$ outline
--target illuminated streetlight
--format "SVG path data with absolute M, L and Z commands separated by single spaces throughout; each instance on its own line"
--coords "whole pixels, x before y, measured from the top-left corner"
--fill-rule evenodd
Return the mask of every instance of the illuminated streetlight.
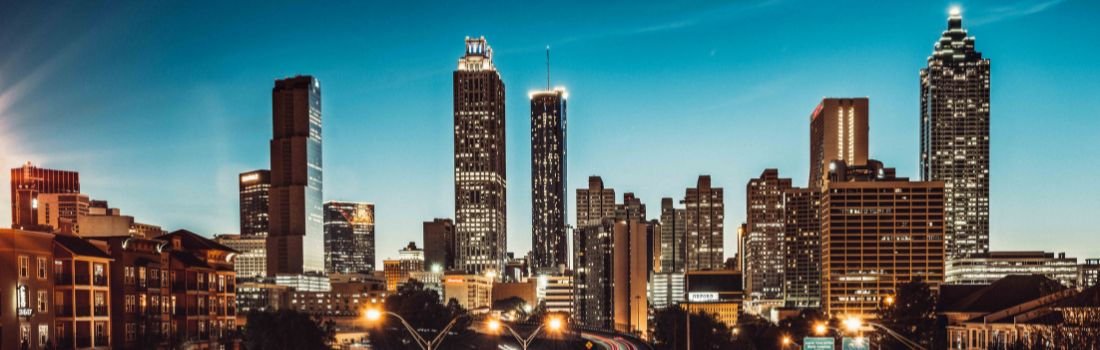
M 861 319 L 855 316 L 852 316 L 844 320 L 844 324 L 848 331 L 855 333 L 859 331 L 862 327 L 863 323 Z
M 499 330 L 501 326 L 501 324 L 499 320 L 495 319 L 490 319 L 487 323 L 487 328 L 491 331 L 495 332 Z
M 557 317 L 554 317 L 550 318 L 547 324 L 550 330 L 555 332 L 560 330 L 563 326 L 563 322 L 561 318 Z
M 894 296 L 890 295 L 888 295 L 884 297 L 884 302 L 887 306 L 891 306 L 895 303 L 895 299 Z
M 381 318 L 381 313 L 379 310 L 375 309 L 368 309 L 365 315 L 367 320 L 370 321 L 375 321 Z
M 398 319 L 409 333 L 414 339 L 419 347 L 423 350 L 429 350 L 438 349 L 444 337 L 456 323 L 459 318 L 465 316 L 458 316 L 453 319 L 430 341 L 426 339 L 411 325 L 402 317 L 395 313 L 374 308 L 369 308 L 364 313 L 364 318 L 369 322 L 377 322 L 381 319 L 383 315 L 387 315 L 392 316 Z
M 817 323 L 814 327 L 814 331 L 818 336 L 822 336 L 826 334 L 828 330 L 828 328 L 826 324 L 822 323 Z
M 521 346 L 522 350 L 527 350 L 529 346 L 540 332 L 547 327 L 550 331 L 557 332 L 564 328 L 564 320 L 559 317 L 551 316 L 544 323 L 539 325 L 529 336 L 525 338 L 520 336 L 516 331 L 506 324 L 502 323 L 496 319 L 490 319 L 487 323 L 488 328 L 495 333 L 502 327 L 508 330 L 513 337 Z

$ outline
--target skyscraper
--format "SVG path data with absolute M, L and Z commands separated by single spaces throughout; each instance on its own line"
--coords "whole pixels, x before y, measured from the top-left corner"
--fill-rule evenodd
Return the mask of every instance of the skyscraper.
M 987 254 L 989 250 L 989 157 L 990 115 L 990 61 L 975 49 L 975 41 L 962 26 L 962 17 L 956 8 L 948 18 L 948 28 L 937 42 L 925 68 L 921 69 L 920 151 L 921 179 L 927 181 L 941 181 L 945 182 L 948 257 L 964 257 Z
M 828 175 L 827 167 L 832 160 L 842 160 L 854 166 L 866 164 L 868 157 L 868 106 L 869 102 L 867 98 L 824 98 L 811 114 L 810 141 L 810 160 L 809 187 L 817 189 L 821 188 Z
M 432 221 L 427 221 L 423 222 L 423 235 L 425 267 L 426 270 L 438 269 L 438 272 L 449 271 L 455 267 L 454 251 L 455 245 L 455 238 L 454 223 L 451 219 L 437 218 Z
M 698 179 L 696 188 L 687 188 L 684 201 L 685 207 L 686 246 L 687 250 L 686 263 L 688 271 L 705 270 L 716 270 L 724 268 L 723 236 L 724 214 L 723 188 L 711 187 L 711 179 L 709 175 L 701 175 Z
M 895 294 L 899 285 L 914 280 L 922 280 L 935 290 L 945 280 L 944 250 L 944 184 L 937 181 L 912 182 L 905 178 L 896 178 L 894 169 L 883 167 L 881 162 L 870 160 L 866 166 L 849 167 L 842 161 L 834 161 L 822 195 L 822 271 L 823 305 L 827 314 L 834 316 L 874 317 L 884 298 Z
M 614 189 L 609 188 L 605 188 L 601 177 L 597 176 L 590 176 L 588 182 L 588 188 L 577 188 L 576 209 L 577 230 L 589 226 L 599 226 L 604 218 L 615 217 L 616 208 Z
M 784 193 L 785 220 L 783 245 L 785 260 L 783 271 L 784 283 L 784 305 L 789 308 L 820 308 L 821 292 L 821 229 L 820 210 L 821 192 L 815 189 L 805 188 L 791 188 Z
M 758 178 L 750 180 L 746 188 L 746 209 L 747 227 L 744 256 L 745 263 L 744 270 L 746 292 L 754 302 L 761 303 L 766 300 L 781 300 L 783 296 L 783 269 L 786 257 L 784 253 L 785 218 L 784 195 L 791 187 L 791 179 L 779 177 L 778 169 L 765 169 Z
M 330 201 L 324 204 L 325 215 L 324 220 L 325 271 L 330 274 L 339 273 L 368 273 L 375 270 L 375 206 L 369 203 Z
M 239 174 L 239 196 L 240 218 L 240 235 L 245 236 L 253 236 L 264 237 L 268 236 L 269 214 L 269 190 L 271 186 L 270 170 L 262 169 Z
M 269 232 L 267 242 L 267 268 L 269 277 L 279 274 L 298 274 L 308 271 L 324 271 L 322 188 L 322 145 L 321 126 L 322 122 L 321 91 L 318 81 L 310 76 L 297 76 L 276 81 L 273 90 L 273 137 L 270 142 L 271 176 L 269 211 Z
M 37 195 L 44 193 L 50 193 L 73 194 L 80 193 L 79 174 L 74 171 L 57 170 L 41 168 L 34 166 L 29 162 L 21 167 L 11 169 L 11 200 L 12 216 L 11 227 L 16 229 L 31 228 L 37 225 L 38 221 L 37 214 Z
M 534 270 L 557 269 L 567 265 L 568 241 L 566 237 L 566 175 L 567 171 L 566 132 L 566 92 L 560 89 L 531 93 L 532 202 L 532 226 L 534 262 Z
M 465 55 L 458 60 L 457 68 L 453 74 L 455 200 L 456 247 L 456 268 L 471 273 L 480 273 L 484 270 L 502 271 L 506 248 L 507 206 L 506 200 L 505 117 L 505 86 L 492 60 L 492 51 L 484 38 L 467 38 L 465 42 Z
M 665 273 L 680 272 L 684 272 L 684 264 L 685 260 L 684 256 L 686 252 L 683 246 L 686 232 L 685 211 L 683 208 L 675 208 L 673 205 L 673 198 L 662 198 L 661 206 L 660 249 L 659 253 L 660 271 Z

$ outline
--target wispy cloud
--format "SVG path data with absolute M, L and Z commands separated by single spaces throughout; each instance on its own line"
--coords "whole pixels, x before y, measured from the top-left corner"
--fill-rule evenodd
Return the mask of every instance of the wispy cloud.
M 714 8 L 699 10 L 673 17 L 675 19 L 662 22 L 644 24 L 622 29 L 566 37 L 550 43 L 551 46 L 560 46 L 578 42 L 618 38 L 680 30 L 748 15 L 752 11 L 773 6 L 783 2 L 785 0 L 762 0 L 760 1 L 737 1 Z M 497 51 L 510 53 L 535 51 L 544 49 L 544 46 L 530 46 L 532 47 L 516 48 L 511 50 Z
M 1023 1 L 993 8 L 986 15 L 976 18 L 971 23 L 977 25 L 988 24 L 1027 16 L 1039 13 L 1045 11 L 1066 1 L 1067 0 L 1047 0 L 1045 1 Z

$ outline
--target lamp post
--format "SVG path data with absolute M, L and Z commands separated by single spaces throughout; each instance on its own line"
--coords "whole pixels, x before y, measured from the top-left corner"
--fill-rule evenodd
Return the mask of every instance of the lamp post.
M 416 331 L 404 318 L 397 314 L 392 312 L 375 309 L 368 309 L 365 314 L 365 318 L 371 322 L 380 320 L 383 315 L 387 315 L 392 316 L 398 319 L 417 343 L 422 350 L 429 350 L 438 349 L 444 337 L 456 323 L 458 319 L 465 316 L 458 316 L 453 319 L 430 341 Z
M 513 337 L 521 346 L 522 350 L 527 350 L 529 346 L 535 339 L 538 334 L 545 328 L 555 332 L 560 331 L 564 325 L 564 321 L 558 317 L 550 317 L 544 324 L 540 324 L 527 338 L 521 336 L 512 328 L 496 319 L 490 319 L 486 325 L 489 330 L 495 332 L 499 331 L 502 327 L 508 330 Z

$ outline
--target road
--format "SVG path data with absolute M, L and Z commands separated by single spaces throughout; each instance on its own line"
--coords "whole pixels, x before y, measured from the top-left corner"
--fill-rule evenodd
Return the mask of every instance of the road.
M 651 350 L 649 346 L 631 339 L 607 333 L 581 332 L 581 338 L 593 344 L 593 350 Z M 517 346 L 511 343 L 499 344 L 499 349 L 504 350 L 522 350 Z M 541 349 L 540 343 L 536 341 L 530 348 L 532 350 Z

